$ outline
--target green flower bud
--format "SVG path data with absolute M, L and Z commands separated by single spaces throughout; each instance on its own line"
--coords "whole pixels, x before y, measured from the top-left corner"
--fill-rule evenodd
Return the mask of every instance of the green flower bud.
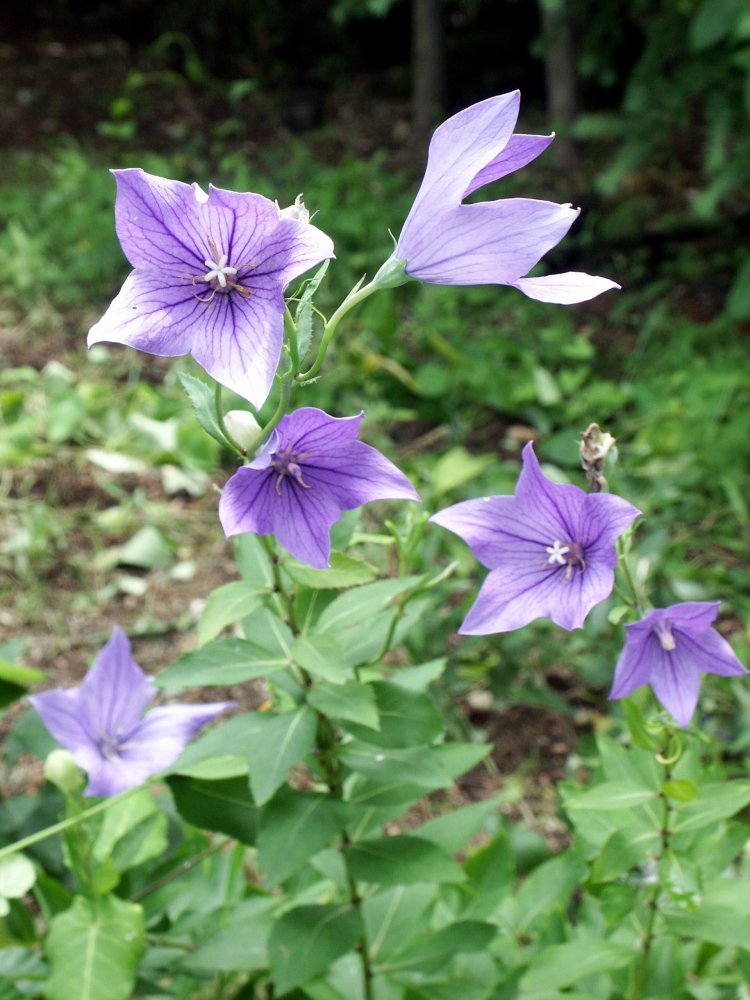
M 227 431 L 234 441 L 247 452 L 257 440 L 261 433 L 261 429 L 252 413 L 245 410 L 232 410 L 225 415 L 224 420 Z
M 407 259 L 398 259 L 392 255 L 381 267 L 373 279 L 372 284 L 379 288 L 397 287 L 408 282 L 411 278 L 407 275 L 405 270 L 407 263 Z
M 78 767 L 69 751 L 62 749 L 55 749 L 47 756 L 44 766 L 44 777 L 57 787 L 66 796 L 77 795 L 82 789 L 86 779 Z

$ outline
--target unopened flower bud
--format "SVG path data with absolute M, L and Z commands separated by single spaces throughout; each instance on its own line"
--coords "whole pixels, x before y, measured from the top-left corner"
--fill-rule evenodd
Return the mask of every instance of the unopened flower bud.
M 596 493 L 605 490 L 607 486 L 607 481 L 603 474 L 604 465 L 615 443 L 615 438 L 607 432 L 602 432 L 598 424 L 592 423 L 581 435 L 580 456 L 582 465 L 592 492 Z
M 373 279 L 373 285 L 379 288 L 383 288 L 396 287 L 406 283 L 410 280 L 410 276 L 406 274 L 406 270 L 407 260 L 396 258 L 394 254 L 385 261 Z
M 84 775 L 76 764 L 72 755 L 69 751 L 62 749 L 54 749 L 46 758 L 43 771 L 45 778 L 57 787 L 67 796 L 74 795 L 81 791 L 85 782 Z
M 303 201 L 303 195 L 299 194 L 296 198 L 294 204 L 283 209 L 279 208 L 278 201 L 276 203 L 280 219 L 290 219 L 304 223 L 309 223 L 310 219 L 310 213 L 306 208 Z
M 225 415 L 224 420 L 227 431 L 234 441 L 246 452 L 250 449 L 260 436 L 261 429 L 252 413 L 245 410 L 232 410 Z

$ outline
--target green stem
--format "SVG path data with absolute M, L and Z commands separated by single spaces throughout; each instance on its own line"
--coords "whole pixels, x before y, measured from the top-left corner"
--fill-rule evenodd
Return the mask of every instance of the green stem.
M 378 287 L 372 281 L 349 295 L 335 311 L 325 325 L 323 334 L 315 362 L 309 370 L 296 376 L 298 382 L 304 382 L 313 378 L 321 367 L 325 359 L 328 347 L 338 324 L 350 309 L 371 295 Z
M 291 385 L 290 378 L 286 377 L 278 378 L 281 390 L 279 402 L 275 412 L 269 421 L 265 426 L 260 436 L 254 446 L 254 454 L 257 455 L 263 446 L 268 440 L 274 430 L 288 411 L 291 392 Z
M 288 341 L 292 366 L 291 371 L 295 376 L 298 372 L 300 364 L 297 335 L 297 329 L 290 311 L 287 305 L 285 310 L 284 319 L 284 326 Z
M 620 557 L 619 564 L 632 595 L 633 605 L 641 617 L 643 617 L 643 610 L 633 578 L 630 569 L 628 557 L 624 555 Z
M 145 786 L 138 786 L 111 798 L 107 798 L 86 810 L 76 815 L 65 819 L 0 849 L 0 860 L 50 837 L 69 829 L 118 803 L 123 801 L 130 796 L 140 791 Z
M 222 385 L 217 380 L 215 387 L 214 399 L 217 422 L 221 431 L 230 447 L 239 455 L 244 455 L 245 453 L 230 435 L 225 424 L 221 400 L 222 392 Z

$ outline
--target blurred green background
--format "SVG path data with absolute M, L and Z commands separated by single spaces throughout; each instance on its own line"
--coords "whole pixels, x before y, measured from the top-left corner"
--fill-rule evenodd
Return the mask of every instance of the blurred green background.
M 319 383 L 297 393 L 296 405 L 315 404 L 341 415 L 366 410 L 365 436 L 406 469 L 430 510 L 471 496 L 513 490 L 523 443 L 533 439 L 550 477 L 581 483 L 576 452 L 580 431 L 595 420 L 618 437 L 619 459 L 610 483 L 644 511 L 634 563 L 656 606 L 694 598 L 722 600 L 719 628 L 745 658 L 748 651 L 750 484 L 750 0 L 162 0 L 31 0 L 0 12 L 0 641 L 23 639 L 28 660 L 46 664 L 64 681 L 79 676 L 94 647 L 118 620 L 142 640 L 141 663 L 160 667 L 188 647 L 202 597 L 235 573 L 215 516 L 216 491 L 232 470 L 232 459 L 198 428 L 177 380 L 177 371 L 200 372 L 188 358 L 169 363 L 114 346 L 85 350 L 85 336 L 129 271 L 114 234 L 112 166 L 138 166 L 163 175 L 263 193 L 288 205 L 301 190 L 317 224 L 334 238 L 337 255 L 317 303 L 326 311 L 387 256 L 419 182 L 430 130 L 445 116 L 494 93 L 522 88 L 521 131 L 557 131 L 558 139 L 539 161 L 472 197 L 530 196 L 573 202 L 584 209 L 571 233 L 534 273 L 577 268 L 616 279 L 624 288 L 576 308 L 541 305 L 505 288 L 406 287 L 380 294 L 343 324 Z M 508 636 L 458 641 L 454 635 L 482 573 L 462 542 L 430 528 L 414 567 L 456 557 L 460 573 L 412 653 L 417 663 L 449 651 L 456 727 L 487 726 L 487 712 L 526 704 L 541 731 L 549 712 L 565 717 L 580 735 L 609 726 L 606 698 L 623 630 L 607 620 L 616 598 L 593 612 L 584 631 L 568 635 L 543 622 Z M 709 683 L 701 695 L 704 724 L 742 754 L 748 699 L 741 686 Z M 356 538 L 359 552 L 387 572 L 395 563 L 382 518 L 404 522 L 418 513 L 384 505 L 363 512 Z

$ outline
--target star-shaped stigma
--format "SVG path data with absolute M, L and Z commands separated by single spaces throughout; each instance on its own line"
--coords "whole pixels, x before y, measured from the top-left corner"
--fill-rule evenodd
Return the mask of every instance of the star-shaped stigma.
M 223 254 L 216 260 L 205 259 L 204 263 L 210 270 L 202 279 L 207 282 L 217 279 L 222 288 L 227 287 L 227 275 L 236 275 L 239 268 L 227 266 L 228 254 Z
M 549 557 L 547 561 L 548 564 L 552 564 L 565 565 L 566 562 L 565 555 L 570 552 L 570 546 L 564 545 L 558 540 L 555 540 L 552 546 L 545 547 Z

